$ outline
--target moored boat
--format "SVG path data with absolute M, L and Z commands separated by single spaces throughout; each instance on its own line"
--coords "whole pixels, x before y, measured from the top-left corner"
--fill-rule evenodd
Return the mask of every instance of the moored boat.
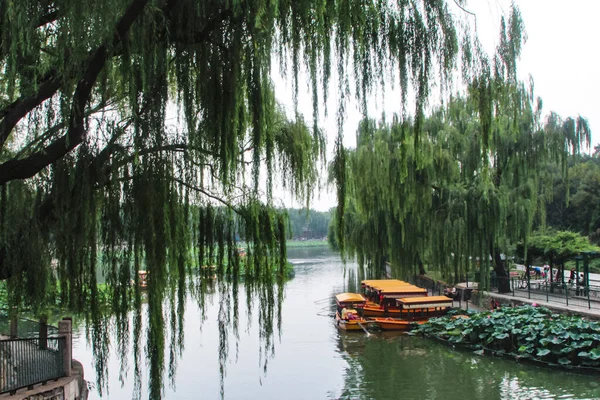
M 336 313 L 336 324 L 339 329 L 350 331 L 354 331 L 365 330 L 366 322 L 367 322 L 359 313 L 359 311 L 362 315 L 362 310 L 366 304 L 366 300 L 362 295 L 355 293 L 343 293 L 335 295 L 337 308 Z
M 372 301 L 368 301 L 365 306 L 363 312 L 363 316 L 378 317 L 399 317 L 402 312 L 400 308 L 397 305 L 396 300 L 400 298 L 421 297 L 427 297 L 427 290 L 413 285 L 405 285 L 403 286 L 393 286 L 381 288 L 373 288 L 377 290 L 376 294 L 372 296 L 372 300 L 377 300 L 378 302 Z
M 386 318 L 369 318 L 368 321 L 369 325 L 376 325 L 379 329 L 384 330 L 407 331 L 411 330 L 415 326 L 413 325 L 423 323 L 427 321 L 412 321 L 399 318 L 393 318 L 390 317 Z
M 369 324 L 377 325 L 382 330 L 391 330 L 406 331 L 411 329 L 417 324 L 425 323 L 429 318 L 444 315 L 452 306 L 452 300 L 444 296 L 425 296 L 421 297 L 400 298 L 396 300 L 399 318 L 368 318 Z
M 148 285 L 148 271 L 141 270 L 137 272 L 138 274 L 138 284 L 141 289 L 147 289 Z
M 409 320 L 426 320 L 430 318 L 443 315 L 453 307 L 453 300 L 445 296 L 428 296 L 426 297 L 420 297 L 400 298 L 396 300 L 398 307 Z

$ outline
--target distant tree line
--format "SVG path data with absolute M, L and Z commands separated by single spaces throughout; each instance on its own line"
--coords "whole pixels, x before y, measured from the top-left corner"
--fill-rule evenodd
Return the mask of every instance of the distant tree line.
M 309 209 L 303 208 L 301 209 L 287 209 L 290 227 L 289 228 L 292 239 L 299 239 L 303 238 L 308 239 L 320 239 L 326 237 L 328 233 L 328 228 L 332 215 L 332 210 L 322 212 Z
M 568 174 L 565 180 L 555 166 L 551 171 L 554 175 L 553 195 L 552 200 L 546 205 L 546 225 L 559 230 L 567 230 L 579 233 L 584 236 L 588 236 L 592 243 L 600 244 L 600 145 L 597 145 L 592 155 L 583 155 L 570 157 L 568 164 Z

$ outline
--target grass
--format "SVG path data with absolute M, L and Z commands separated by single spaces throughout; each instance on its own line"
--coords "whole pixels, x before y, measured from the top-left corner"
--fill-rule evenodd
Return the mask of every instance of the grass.
M 293 247 L 321 247 L 328 246 L 328 242 L 323 240 L 315 239 L 313 240 L 300 241 L 296 240 L 289 240 L 285 243 L 288 248 Z

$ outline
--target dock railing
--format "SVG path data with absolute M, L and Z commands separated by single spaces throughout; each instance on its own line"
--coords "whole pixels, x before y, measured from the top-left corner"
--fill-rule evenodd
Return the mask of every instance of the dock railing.
M 591 309 L 600 309 L 600 287 L 565 283 L 559 282 L 550 282 L 544 279 L 536 279 L 532 276 L 528 277 L 526 275 L 517 277 L 495 277 L 490 280 L 492 290 L 497 289 L 501 279 L 510 279 L 510 292 L 505 294 L 510 295 L 516 298 L 524 298 L 549 303 L 580 307 Z
M 48 381 L 57 379 L 67 375 L 65 368 L 64 356 L 67 343 L 67 337 L 33 338 L 24 338 L 0 340 L 0 394 L 9 392 L 13 394 L 19 389 L 27 387 L 31 388 L 36 384 L 40 383 L 44 384 Z

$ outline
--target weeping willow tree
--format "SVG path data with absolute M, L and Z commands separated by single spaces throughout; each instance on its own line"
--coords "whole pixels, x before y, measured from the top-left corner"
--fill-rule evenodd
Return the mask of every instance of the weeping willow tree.
M 201 266 L 211 264 L 233 284 L 220 289 L 225 303 L 231 298 L 233 311 L 224 304 L 220 319 L 224 338 L 230 325 L 236 326 L 237 283 L 242 270 L 247 281 L 263 282 L 250 292 L 260 300 L 264 342 L 269 345 L 276 311 L 273 306 L 282 297 L 269 265 L 285 265 L 285 217 L 273 208 L 272 188 L 277 176 L 301 201 L 310 198 L 324 151 L 323 135 L 317 125 L 321 102 L 326 103 L 331 76 L 338 75 L 338 123 L 342 126 L 346 101 L 353 93 L 365 113 L 368 95 L 384 82 L 399 81 L 402 105 L 408 104 L 409 85 L 414 88 L 417 116 L 424 110 L 432 76 L 440 76 L 443 87 L 451 78 L 460 48 L 464 49 L 467 70 L 474 59 L 470 35 L 457 32 L 455 19 L 444 1 L 403 0 L 398 2 L 251 0 L 204 1 L 176 0 L 114 0 L 86 3 L 70 0 L 0 1 L 0 279 L 7 281 L 11 313 L 28 308 L 40 313 L 55 303 L 86 314 L 96 355 L 100 387 L 104 386 L 108 330 L 116 328 L 119 353 L 124 355 L 130 335 L 134 342 L 136 387 L 139 393 L 142 325 L 147 327 L 145 352 L 150 361 L 150 398 L 160 398 L 165 365 L 166 321 L 171 324 L 171 343 L 182 343 L 182 312 L 187 292 L 196 295 L 204 289 Z M 297 113 L 290 117 L 278 107 L 271 78 L 272 61 L 291 74 L 296 100 L 302 71 L 306 72 L 313 102 L 313 120 L 310 128 Z M 142 315 L 142 298 L 134 271 L 149 270 L 147 314 Z M 236 250 L 238 236 L 248 242 L 248 257 L 242 269 Z M 337 139 L 338 171 L 344 170 L 341 127 Z M 170 349 L 169 374 L 172 378 L 177 350 Z M 131 332 L 127 315 L 131 309 L 133 317 Z M 101 316 L 114 315 L 114 324 Z M 202 308 L 202 295 L 195 297 Z M 228 354 L 223 341 L 221 354 Z M 98 287 L 100 276 L 106 287 Z M 121 376 L 128 369 L 124 361 Z
M 433 268 L 441 270 L 447 277 L 452 272 L 455 279 L 474 269 L 481 275 L 481 287 L 488 288 L 491 260 L 498 276 L 509 278 L 503 255 L 518 241 L 526 242 L 535 221 L 544 221 L 545 204 L 552 196 L 552 180 L 546 169 L 548 163 L 558 163 L 566 175 L 568 155 L 578 153 L 590 140 L 590 131 L 586 120 L 580 117 L 563 120 L 553 112 L 544 121 L 541 116 L 542 101 L 534 97 L 532 83 L 525 84 L 516 80 L 516 64 L 522 41 L 522 25 L 518 10 L 514 10 L 508 22 L 502 21 L 500 44 L 492 63 L 484 57 L 479 58 L 466 95 L 449 98 L 447 106 L 436 109 L 426 118 L 421 118 L 376 122 L 368 119 L 363 121 L 358 129 L 356 150 L 344 150 L 345 168 L 338 167 L 339 160 L 334 160 L 332 172 L 346 198 L 339 196 L 340 205 L 345 211 L 343 219 L 337 216 L 338 238 L 347 255 L 357 255 L 359 263 L 373 266 L 376 274 L 386 261 L 390 261 L 399 275 L 415 274 L 425 258 Z M 500 291 L 507 292 L 509 281 L 501 279 Z

